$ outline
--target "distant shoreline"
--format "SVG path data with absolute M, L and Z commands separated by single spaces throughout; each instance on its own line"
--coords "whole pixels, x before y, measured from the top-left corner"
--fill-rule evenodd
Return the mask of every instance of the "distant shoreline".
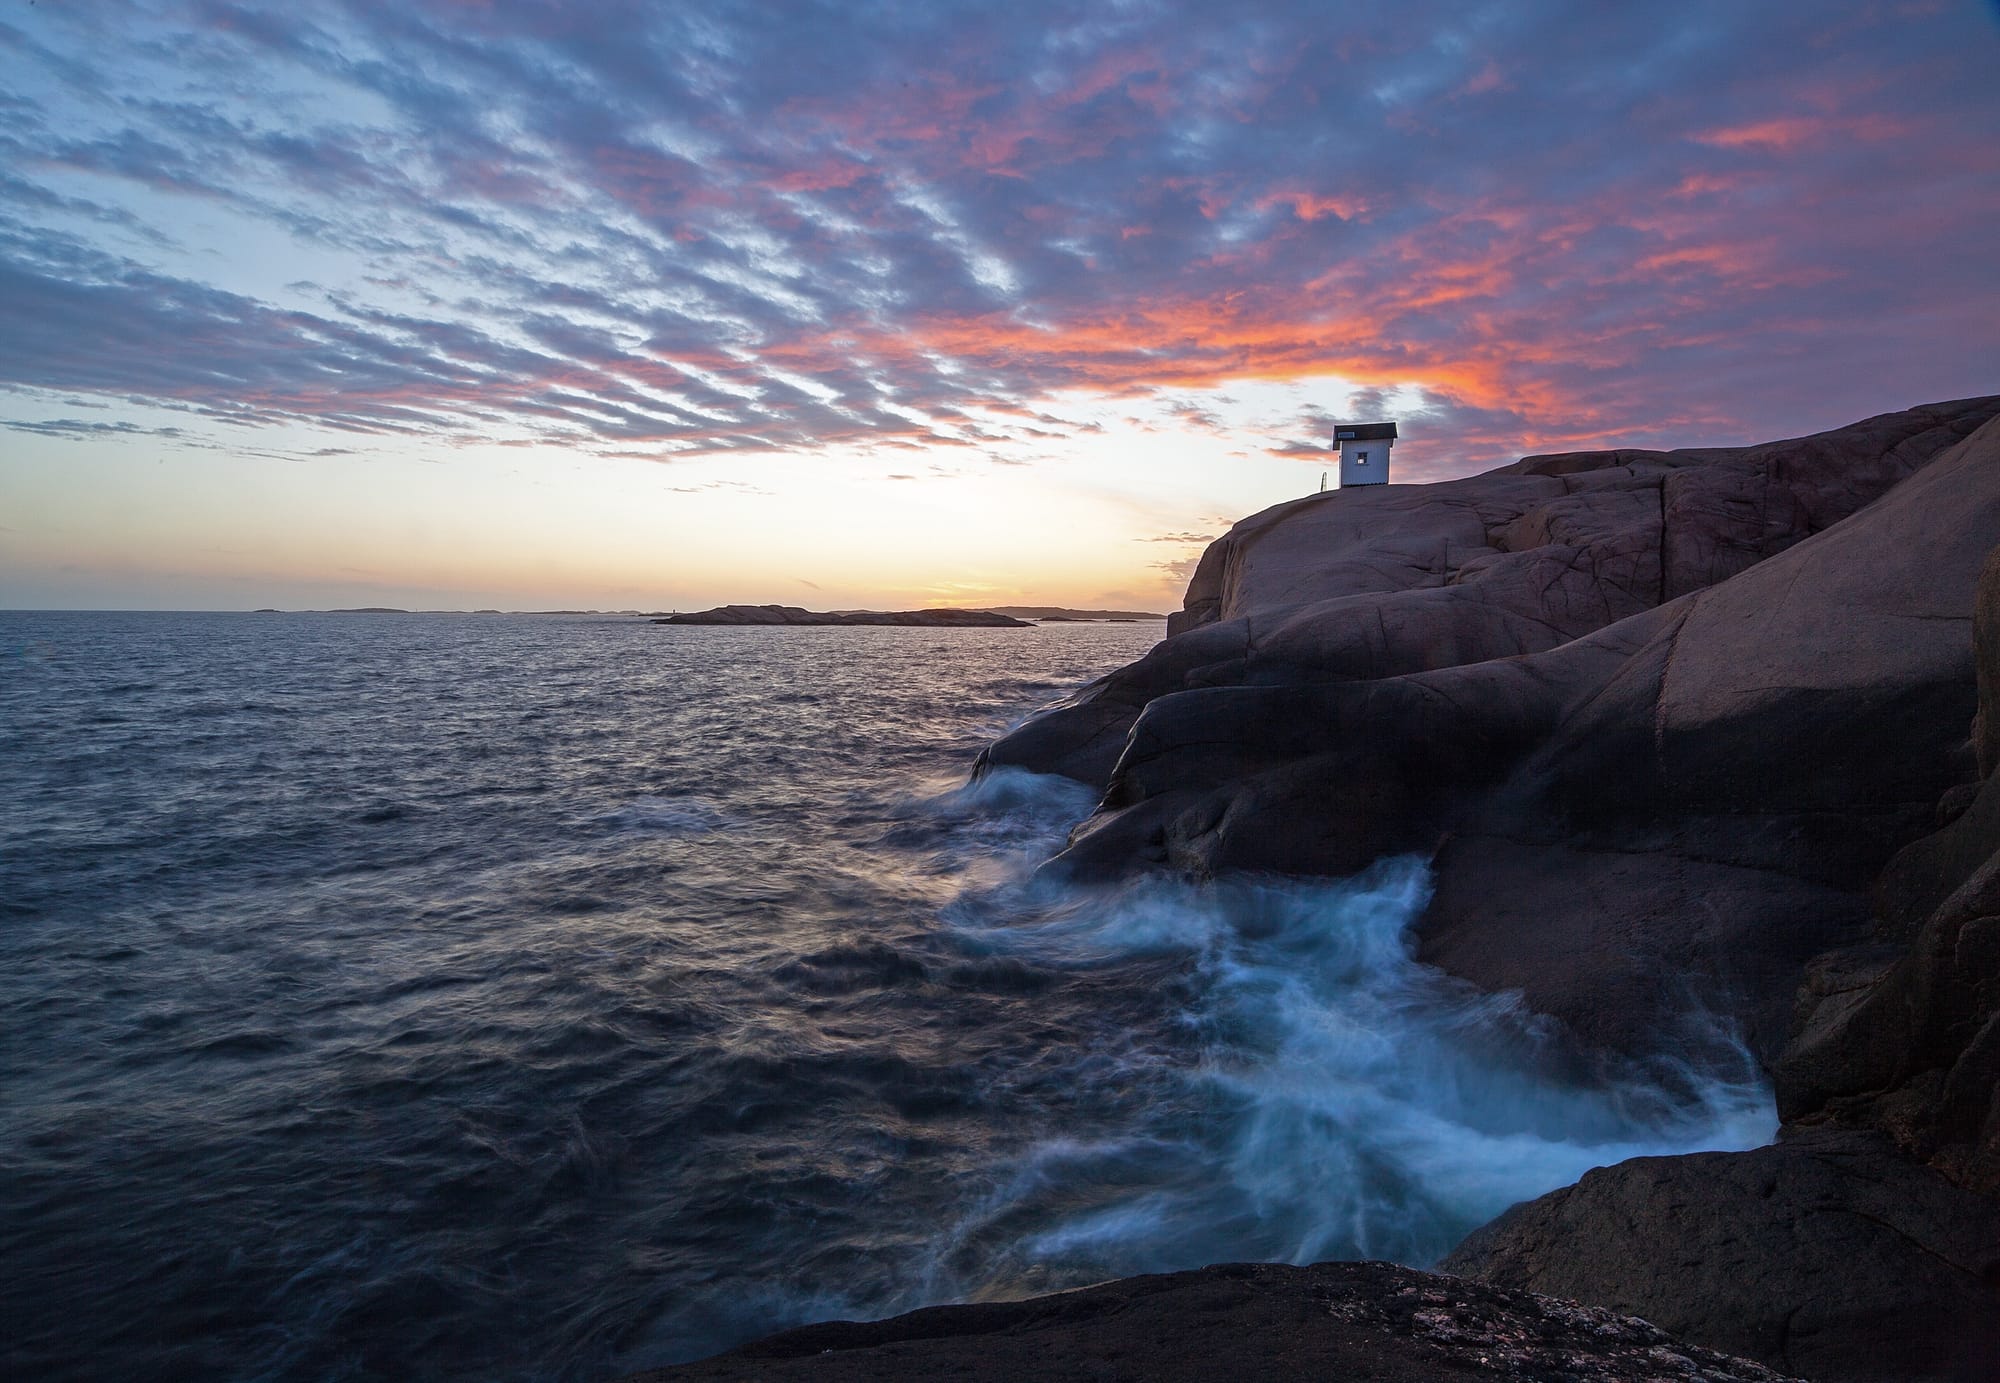
M 939 608 L 890 612 L 866 610 L 814 612 L 797 606 L 767 605 L 729 605 L 698 612 L 653 619 L 655 625 L 758 627 L 839 627 L 872 626 L 940 628 L 1030 628 L 1032 622 L 982 609 Z
M 1167 616 L 1146 612 L 1115 610 L 1088 610 L 1048 606 L 945 607 L 900 611 L 855 610 L 811 611 L 802 607 L 773 604 L 731 604 L 699 612 L 674 614 L 653 619 L 653 623 L 695 626 L 910 626 L 936 628 L 1027 627 L 1036 623 L 1136 623 L 1165 620 Z
M 587 609 L 504 610 L 495 608 L 463 609 L 414 609 L 372 606 L 323 608 L 187 609 L 54 608 L 21 607 L 0 609 L 0 615 L 52 614 L 75 615 L 87 614 L 324 615 L 563 617 L 582 617 L 666 620 L 684 614 L 679 610 Z M 998 607 L 941 607 L 952 613 L 1004 615 L 1017 621 L 1041 623 L 1130 623 L 1163 622 L 1169 617 L 1159 612 L 1071 609 L 1064 607 L 1002 606 Z M 843 617 L 935 613 L 851 610 L 826 613 Z M 865 620 L 843 618 L 828 623 L 865 623 Z

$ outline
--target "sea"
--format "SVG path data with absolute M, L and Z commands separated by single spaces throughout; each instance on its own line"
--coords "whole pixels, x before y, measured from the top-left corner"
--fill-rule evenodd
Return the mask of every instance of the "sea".
M 1770 1092 L 1730 1034 L 1713 1030 L 1648 1060 L 1581 1068 L 1545 1021 L 1412 962 L 1409 929 L 1430 887 L 1423 858 L 1390 859 L 1349 880 L 1144 878 L 1084 888 L 1040 868 L 1094 804 L 1078 784 L 1011 770 L 972 779 L 977 751 L 1026 716 L 1147 650 L 1158 623 L 972 629 L 664 627 L 629 618 L 488 615 L 0 613 L 0 1374 L 15 1380 L 591 1380 L 706 1355 L 791 1324 L 1034 1293 L 1220 1261 L 1384 1258 L 1424 1266 L 1502 1208 L 1630 1155 L 1759 1145 L 1776 1127 Z

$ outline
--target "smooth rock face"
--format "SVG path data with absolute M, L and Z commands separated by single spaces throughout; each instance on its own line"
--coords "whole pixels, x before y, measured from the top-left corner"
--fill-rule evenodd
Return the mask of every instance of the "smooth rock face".
M 1868 938 L 1867 887 L 1893 852 L 1933 824 L 1938 797 L 1974 771 L 1965 731 L 1977 703 L 1970 623 L 1980 563 L 2000 538 L 2000 423 L 1991 423 L 1863 512 L 1727 581 L 1652 612 L 1653 632 L 1608 678 L 1575 684 L 1554 727 L 1497 795 L 1452 823 L 1459 836 L 1439 855 L 1439 895 L 1420 927 L 1421 957 L 1488 988 L 1521 988 L 1529 1003 L 1598 1040 L 1630 1047 L 1686 996 L 1644 1001 L 1661 976 L 1692 978 L 1703 1001 L 1737 1024 L 1766 1060 L 1784 1044 L 1793 992 L 1805 962 L 1819 951 Z M 1529 968 L 1522 955 L 1537 946 L 1569 952 L 1560 965 Z M 1493 871 L 1506 872 L 1505 903 L 1491 904 Z
M 1819 1380 L 1892 1383 L 1991 1378 L 2000 1370 L 2000 1276 L 2000 1208 L 1903 1157 L 1880 1135 L 1814 1130 L 1750 1152 L 1639 1158 L 1588 1173 L 1579 1183 L 1517 1206 L 1468 1238 L 1439 1267 L 1490 1283 L 1577 1299 L 1644 1316 L 1677 1335 Z
M 1488 989 L 1513 989 L 1591 1042 L 1635 1050 L 1698 1001 L 1770 1059 L 1785 1042 L 1793 992 L 1808 958 L 1868 936 L 1866 886 L 1892 853 L 1931 826 L 1939 796 L 1974 773 L 1964 728 L 1975 706 L 1969 619 L 1978 564 L 2000 531 L 2000 397 L 1915 409 L 1806 439 L 1736 450 L 1548 456 L 1469 480 L 1425 487 L 1384 486 L 1298 501 L 1244 521 L 1206 555 L 1173 638 L 990 748 L 984 764 L 1014 763 L 1101 782 L 1106 796 L 1056 866 L 1089 876 L 1157 866 L 1205 875 L 1237 868 L 1342 875 L 1390 851 L 1438 852 L 1438 895 L 1419 927 L 1420 957 Z
M 907 626 L 948 628 L 967 627 L 1029 627 L 1029 622 L 989 611 L 944 608 L 916 611 L 887 612 L 867 611 L 813 612 L 803 608 L 774 605 L 728 605 L 701 612 L 673 615 L 652 620 L 654 624 L 681 625 L 790 626 Z
M 926 1383 L 943 1378 L 981 1383 L 1210 1383 L 1227 1378 L 1282 1383 L 1367 1379 L 1382 1383 L 1444 1383 L 1448 1380 L 1539 1379 L 1572 1383 L 1786 1383 L 1782 1376 L 1758 1364 L 1676 1341 L 1641 1319 L 1381 1263 L 1298 1266 L 1237 1264 L 1133 1279 L 1021 1302 L 937 1307 L 874 1323 L 830 1323 L 786 1332 L 706 1361 L 638 1375 L 629 1383 L 715 1383 L 794 1379 L 822 1383 Z
M 1847 967 L 1848 981 L 1809 985 L 1798 1006 L 1794 1038 L 1774 1068 L 1782 1114 L 1791 1120 L 1885 1130 L 1909 1153 L 1969 1188 L 2000 1198 L 2000 768 L 1993 769 L 1960 815 L 1896 855 L 1877 882 L 1875 896 L 1888 963 Z M 1980 712 L 1974 726 L 1975 740 L 1992 721 L 1986 710 L 2000 694 L 2000 671 L 1988 655 L 2000 640 L 2000 550 L 1982 569 L 1975 621 Z M 1816 973 L 1840 969 L 1847 957 L 1839 952 L 1816 965 Z
M 1658 1053 L 1707 1026 L 1737 1033 L 1774 1072 L 1787 1137 L 1756 1152 L 1630 1161 L 1506 1213 L 1446 1260 L 1454 1271 L 1637 1312 L 1697 1341 L 1828 1380 L 2000 1378 L 2000 1097 L 2000 567 L 1984 564 L 2000 544 L 2000 398 L 1913 409 L 1807 439 L 1739 450 L 1546 456 L 1450 486 L 1387 487 L 1296 502 L 1248 519 L 1208 551 L 1165 643 L 991 749 L 985 760 L 1065 773 L 1102 786 L 1103 802 L 1053 867 L 1093 876 L 1144 868 L 1346 874 L 1386 852 L 1430 852 L 1437 891 L 1417 926 L 1418 956 L 1490 991 L 1514 990 L 1586 1045 Z
M 1141 662 L 1114 674 L 1052 714 L 1128 722 L 1153 698 L 1198 686 L 1381 677 L 1548 649 L 1643 610 L 1727 578 L 1858 511 L 2000 412 L 2000 398 L 1928 405 L 1811 437 L 1744 448 L 1660 452 L 1627 450 L 1531 458 L 1485 475 L 1433 485 L 1368 487 L 1300 499 L 1243 520 L 1205 552 L 1166 640 Z M 1103 788 L 1111 767 L 1092 733 L 1004 738 L 989 751 L 990 762 L 1063 773 Z
M 1953 791 L 1943 827 L 1900 851 L 1875 882 L 1876 929 L 1864 942 L 1826 951 L 1809 962 L 1793 1014 L 1792 1037 L 1773 1068 L 1786 1135 L 1777 1145 L 1747 1153 L 1639 1159 L 1587 1174 L 1579 1184 L 1514 1208 L 1467 1239 L 1443 1266 L 1496 1283 L 1567 1295 L 1641 1313 L 1686 1337 L 1830 1381 L 2000 1378 L 2000 903 L 2000 771 L 1972 792 Z M 1978 645 L 1976 740 L 2000 689 L 2000 670 L 1984 655 L 2000 641 L 2000 548 L 1981 569 L 1968 651 Z M 1564 964 L 1546 941 L 1512 959 L 1523 966 Z M 1690 933 L 1703 932 L 1705 909 L 1689 897 Z M 1630 888 L 1602 889 L 1625 907 Z M 1487 875 L 1507 887 L 1497 862 L 1487 861 Z

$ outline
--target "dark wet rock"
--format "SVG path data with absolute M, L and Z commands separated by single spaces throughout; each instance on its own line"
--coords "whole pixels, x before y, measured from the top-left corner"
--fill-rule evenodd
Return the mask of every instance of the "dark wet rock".
M 1442 1383 L 1446 1380 L 1505 1379 L 1566 1383 L 1783 1383 L 1781 1375 L 1752 1362 L 1677 1341 L 1645 1321 L 1613 1312 L 1380 1263 L 1297 1266 L 1236 1264 L 1126 1280 L 1028 1301 L 936 1307 L 873 1323 L 829 1323 L 781 1333 L 713 1359 L 639 1375 L 631 1383 L 733 1383 L 737 1380 L 809 1380 L 813 1383 L 914 1383 L 945 1379 L 1000 1383 L 1175 1383 L 1229 1379 Z
M 990 611 L 946 608 L 895 612 L 863 611 L 818 612 L 780 605 L 730 605 L 699 612 L 672 615 L 651 621 L 662 625 L 733 626 L 908 626 L 938 628 L 993 627 L 1030 627 L 1030 622 Z
M 1579 1183 L 1517 1206 L 1469 1237 L 1440 1267 L 1484 1282 L 1577 1299 L 1643 1316 L 1678 1336 L 1815 1379 L 1917 1383 L 1922 1380 L 1991 1378 L 2000 1361 L 1994 1327 L 2000 1320 L 2000 1207 L 1907 1160 L 1881 1135 L 1815 1129 L 1752 1152 L 1639 1158 L 1588 1173 Z
M 1911 939 L 1887 947 L 1895 961 L 1849 986 L 1823 993 L 1810 986 L 1801 1001 L 1794 1038 L 1775 1066 L 1781 1110 L 1788 1118 L 1826 1117 L 1848 1124 L 1891 1129 L 1914 1153 L 1931 1161 L 1945 1156 L 1961 1177 L 2000 1194 L 2000 1106 L 1994 1100 L 1997 1072 L 1988 1049 L 2000 1025 L 2000 814 L 1977 806 L 1945 830 L 1908 848 L 1884 871 L 1884 936 L 1907 938 L 1908 899 L 1936 902 Z M 2000 796 L 2000 786 L 1989 780 L 1981 802 Z M 1948 1117 L 1943 1102 L 1947 1086 L 1955 1090 Z
M 1515 834 L 1454 835 L 1436 857 L 1436 893 L 1420 925 L 1418 957 L 1493 992 L 1516 990 L 1530 1009 L 1559 1019 L 1586 1045 L 1647 1052 L 1667 1042 L 1733 1032 L 1768 1059 L 1787 1039 L 1794 993 L 1805 963 L 1832 943 L 1867 934 L 1866 903 L 1858 896 L 1786 874 L 1659 849 L 1597 847 L 1566 841 L 1528 841 Z

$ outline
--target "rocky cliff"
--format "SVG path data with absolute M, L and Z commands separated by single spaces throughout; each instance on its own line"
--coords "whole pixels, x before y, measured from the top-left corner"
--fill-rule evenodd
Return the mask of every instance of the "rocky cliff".
M 1166 642 L 990 748 L 985 761 L 1066 774 L 1103 789 L 1100 808 L 1073 836 L 1057 867 L 1097 875 L 1147 868 L 1344 873 L 1393 850 L 1431 853 L 1438 889 L 1419 926 L 1420 956 L 1490 991 L 1517 990 L 1587 1047 L 1647 1049 L 1693 1007 L 1742 1031 L 1777 1080 L 1786 1136 L 1756 1152 L 1628 1161 L 1514 1210 L 1470 1238 L 1444 1265 L 1454 1272 L 1637 1313 L 1695 1341 L 1823 1379 L 1987 1378 L 2000 1299 L 2000 783 L 2000 567 L 1980 568 L 2000 539 L 2000 398 L 1919 407 L 1808 438 L 1739 449 L 1546 455 L 1457 483 L 1314 496 L 1244 520 L 1206 553 Z
M 1539 456 L 1466 481 L 1316 495 L 1244 520 L 1208 551 L 1167 641 L 989 748 L 983 761 L 1071 775 L 1104 792 L 1056 865 L 1086 875 L 1162 867 L 1203 875 L 1238 869 L 1344 875 L 1389 852 L 1433 853 L 1438 891 L 1421 927 L 1422 957 L 1489 990 L 1516 990 L 1590 1044 L 1638 1047 L 1693 999 L 1737 1026 L 1767 1061 L 1783 1046 L 1803 965 L 1823 950 L 1870 936 L 1869 887 L 1890 856 L 1930 827 L 1939 797 L 1976 776 L 1965 728 L 1977 707 L 1970 628 L 1976 571 L 2000 530 L 2000 397 L 1915 408 L 1809 438 L 1745 448 Z
M 1743 448 L 1546 455 L 1459 482 L 1316 495 L 1246 519 L 1208 550 L 1162 644 L 994 744 L 980 761 L 1075 777 L 1102 797 L 1050 868 L 1088 879 L 1148 870 L 1346 875 L 1387 854 L 1418 850 L 1434 859 L 1436 893 L 1417 926 L 1420 957 L 1488 991 L 1514 991 L 1569 1032 L 1578 1050 L 1654 1051 L 1690 1013 L 1740 1033 L 1773 1075 L 1785 1126 L 1777 1143 L 1749 1152 L 1630 1160 L 1511 1210 L 1467 1239 L 1442 1265 L 1457 1277 L 1370 1277 L 1378 1265 L 1207 1270 L 1015 1304 L 787 1335 L 671 1377 L 1322 1377 L 1747 1377 L 1751 1368 L 1656 1338 L 1620 1361 L 1597 1362 L 1582 1335 L 1551 1328 L 1539 1292 L 1637 1316 L 1700 1346 L 1826 1381 L 2000 1378 L 2000 559 L 2000 397 L 1929 405 L 1807 438 Z M 1546 1357 L 1505 1352 L 1531 1337 L 1552 1344 Z M 1428 1351 L 1439 1339 L 1472 1343 L 1451 1357 Z

